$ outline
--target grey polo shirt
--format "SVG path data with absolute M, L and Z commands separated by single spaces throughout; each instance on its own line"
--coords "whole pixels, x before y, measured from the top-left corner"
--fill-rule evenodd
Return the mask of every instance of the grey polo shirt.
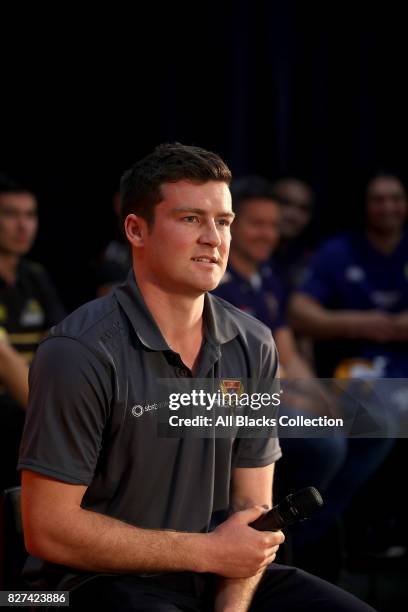
M 258 467 L 274 463 L 281 455 L 277 438 L 230 439 L 204 438 L 169 438 L 157 436 L 156 410 L 145 409 L 141 415 L 139 406 L 148 407 L 160 400 L 158 378 L 186 378 L 192 375 L 177 354 L 169 348 L 146 306 L 131 271 L 126 283 L 107 296 L 84 305 L 51 330 L 50 334 L 40 345 L 30 371 L 30 398 L 18 466 L 69 483 L 88 486 L 82 502 L 84 508 L 105 514 L 141 527 L 203 532 L 209 530 L 214 513 L 226 511 L 229 504 L 230 473 L 233 467 Z M 206 293 L 204 315 L 206 333 L 197 373 L 198 378 L 219 377 L 229 379 L 244 377 L 274 379 L 277 369 L 276 351 L 269 328 L 215 296 Z

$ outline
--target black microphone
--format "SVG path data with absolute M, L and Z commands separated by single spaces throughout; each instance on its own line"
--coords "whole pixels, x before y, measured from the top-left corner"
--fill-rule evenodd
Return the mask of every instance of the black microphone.
M 248 525 L 254 529 L 261 530 L 276 531 L 287 527 L 292 524 L 309 518 L 312 513 L 323 505 L 323 500 L 317 489 L 313 487 L 307 487 L 286 497 L 277 505 L 254 521 Z

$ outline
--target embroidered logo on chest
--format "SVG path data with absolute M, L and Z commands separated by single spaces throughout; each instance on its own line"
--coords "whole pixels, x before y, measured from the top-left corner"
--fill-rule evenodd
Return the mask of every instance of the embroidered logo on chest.
M 20 324 L 26 326 L 42 325 L 45 321 L 45 317 L 44 312 L 39 302 L 34 299 L 29 299 L 26 303 L 21 314 L 20 319 Z

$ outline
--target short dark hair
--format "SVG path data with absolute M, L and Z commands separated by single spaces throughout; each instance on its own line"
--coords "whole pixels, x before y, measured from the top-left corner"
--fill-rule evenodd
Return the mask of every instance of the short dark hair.
M 162 199 L 161 184 L 186 180 L 199 184 L 209 181 L 217 181 L 224 182 L 229 186 L 231 179 L 231 172 L 223 160 L 216 154 L 198 147 L 185 145 L 177 142 L 173 144 L 162 144 L 156 147 L 153 152 L 136 163 L 122 175 L 120 184 L 121 204 L 121 218 L 123 223 L 129 214 L 134 213 L 144 218 L 150 226 L 154 220 L 154 208 Z
M 264 177 L 256 175 L 248 175 L 235 180 L 231 183 L 232 204 L 234 212 L 238 215 L 246 201 L 254 199 L 268 199 L 280 204 L 279 198 L 275 194 L 273 187 L 270 181 Z
M 403 180 L 399 174 L 392 169 L 388 168 L 381 168 L 374 173 L 366 180 L 365 189 L 365 197 L 367 197 L 369 189 L 374 182 L 379 179 L 391 179 L 396 181 L 400 183 L 403 189 L 405 194 L 407 194 L 406 188 Z

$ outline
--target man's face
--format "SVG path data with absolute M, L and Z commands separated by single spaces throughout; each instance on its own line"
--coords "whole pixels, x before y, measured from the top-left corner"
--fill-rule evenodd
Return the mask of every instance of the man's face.
M 278 243 L 280 237 L 279 228 L 281 213 L 280 207 L 275 201 L 268 199 L 250 199 L 243 203 L 238 217 L 234 223 L 232 234 L 233 238 L 232 247 L 235 251 L 252 262 L 258 265 L 268 260 Z
M 283 206 L 282 207 L 281 230 L 282 236 L 288 239 L 294 239 L 302 233 L 311 221 L 312 213 L 312 196 L 310 190 L 305 186 L 296 182 L 289 182 L 278 190 L 278 194 L 282 199 Z
M 230 243 L 230 227 L 233 217 L 229 187 L 223 182 L 210 181 L 203 184 L 195 184 L 185 180 L 174 183 L 166 183 L 161 186 L 163 200 L 156 205 L 153 226 L 147 230 L 144 221 L 143 252 L 143 264 L 151 280 L 167 290 L 171 293 L 196 296 L 215 288 L 224 274 L 228 258 Z
M 35 238 L 37 231 L 38 222 L 37 217 L 37 207 L 35 197 L 28 193 L 4 193 L 0 195 L 0 253 L 21 256 L 27 253 L 31 248 Z
M 405 192 L 403 186 L 397 178 L 391 177 L 379 177 L 370 183 L 367 190 L 366 201 L 366 210 L 368 227 L 384 233 L 392 232 L 401 229 L 405 221 L 407 214 L 407 201 Z

